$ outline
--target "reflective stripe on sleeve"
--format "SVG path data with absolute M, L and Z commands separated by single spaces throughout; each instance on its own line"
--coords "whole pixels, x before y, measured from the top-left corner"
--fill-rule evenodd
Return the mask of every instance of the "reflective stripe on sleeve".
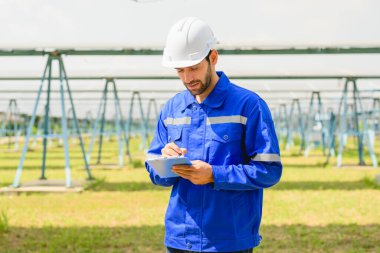
M 281 162 L 280 156 L 277 154 L 258 154 L 250 159 L 253 161 L 268 162 Z
M 146 160 L 157 158 L 161 157 L 161 155 L 160 154 L 148 153 L 146 155 Z
M 164 120 L 164 122 L 165 126 L 172 125 L 176 125 L 191 124 L 191 119 L 190 117 L 174 118 L 169 118 L 169 117 Z
M 212 117 L 208 117 L 207 120 L 207 125 L 215 124 L 232 123 L 239 123 L 245 125 L 246 125 L 247 119 L 248 118 L 240 115 L 234 115 L 232 116 L 226 116 Z

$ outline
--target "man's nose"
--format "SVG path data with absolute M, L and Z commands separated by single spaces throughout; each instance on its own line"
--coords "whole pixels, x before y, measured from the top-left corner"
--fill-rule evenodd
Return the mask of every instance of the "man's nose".
M 186 83 L 190 83 L 193 79 L 192 75 L 189 71 L 185 71 L 184 74 L 184 82 Z

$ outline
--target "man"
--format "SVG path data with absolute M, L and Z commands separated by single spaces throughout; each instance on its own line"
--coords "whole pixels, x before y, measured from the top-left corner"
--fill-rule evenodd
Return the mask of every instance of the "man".
M 266 104 L 259 96 L 252 92 L 232 84 L 223 72 L 216 72 L 215 67 L 218 60 L 218 53 L 214 48 L 216 40 L 209 26 L 198 18 L 184 18 L 174 25 L 168 35 L 163 57 L 163 65 L 174 68 L 187 90 L 176 95 L 166 103 L 161 112 L 154 137 L 148 152 L 148 156 L 174 156 L 185 155 L 192 161 L 192 165 L 176 165 L 171 168 L 179 177 L 162 179 L 147 163 L 146 167 L 154 184 L 165 186 L 173 186 L 165 218 L 166 233 L 165 244 L 169 253 L 186 252 L 249 252 L 260 243 L 259 229 L 262 211 L 263 189 L 276 184 L 281 177 L 282 169 L 278 144 L 270 112 Z

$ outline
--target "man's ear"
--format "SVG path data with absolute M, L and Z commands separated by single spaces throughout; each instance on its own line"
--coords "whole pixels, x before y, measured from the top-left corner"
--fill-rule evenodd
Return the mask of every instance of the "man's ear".
M 217 50 L 213 49 L 210 54 L 209 59 L 210 59 L 210 63 L 213 65 L 216 65 L 218 60 L 218 54 Z

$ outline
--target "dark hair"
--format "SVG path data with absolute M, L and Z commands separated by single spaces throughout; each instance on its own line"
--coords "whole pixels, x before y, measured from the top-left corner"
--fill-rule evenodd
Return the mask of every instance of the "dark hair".
M 205 58 L 208 63 L 210 63 L 210 57 L 209 59 L 211 52 L 214 50 L 210 50 L 206 57 Z

